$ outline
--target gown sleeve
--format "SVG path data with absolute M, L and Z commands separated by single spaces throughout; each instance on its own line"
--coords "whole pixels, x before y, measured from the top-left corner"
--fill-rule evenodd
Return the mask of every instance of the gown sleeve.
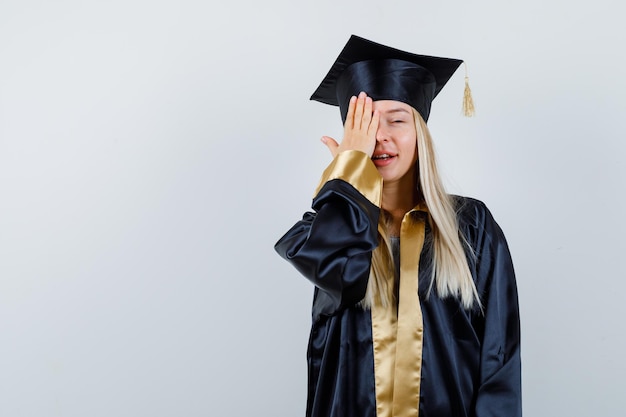
M 316 301 L 313 314 L 317 317 L 321 314 L 330 315 L 341 309 L 355 304 L 362 300 L 365 294 L 369 277 L 371 254 L 378 244 L 377 229 L 382 188 L 382 179 L 367 154 L 357 151 L 346 151 L 339 154 L 324 172 L 312 204 L 313 212 L 307 212 L 275 245 L 276 251 L 316 286 Z
M 478 217 L 482 217 L 483 226 L 478 240 L 479 244 L 476 251 L 477 259 L 476 270 L 484 311 L 484 330 L 481 348 L 480 383 L 476 403 L 476 417 L 522 417 L 521 394 L 520 324 L 517 289 L 511 256 L 504 235 L 487 208 L 483 205 Z

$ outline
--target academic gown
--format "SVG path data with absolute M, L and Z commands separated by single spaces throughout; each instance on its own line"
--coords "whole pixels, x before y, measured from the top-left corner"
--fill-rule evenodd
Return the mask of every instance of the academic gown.
M 382 192 L 382 179 L 366 154 L 356 151 L 347 151 L 339 154 L 325 171 L 312 203 L 313 212 L 308 212 L 275 245 L 276 251 L 315 285 L 312 313 L 313 319 L 308 349 L 308 391 L 306 417 L 375 417 L 410 416 L 431 417 L 508 417 L 521 416 L 520 326 L 516 286 L 512 262 L 504 235 L 484 203 L 473 199 L 456 197 L 459 228 L 474 253 L 467 253 L 468 263 L 483 306 L 465 309 L 456 297 L 440 298 L 434 288 L 430 291 L 432 256 L 432 238 L 426 211 L 414 210 L 413 217 L 424 223 L 424 243 L 414 256 L 405 250 L 400 259 L 401 268 L 413 258 L 418 260 L 419 272 L 412 279 L 418 289 L 418 306 L 407 308 L 411 315 L 418 311 L 416 329 L 409 331 L 409 337 L 416 338 L 411 349 L 398 347 L 381 353 L 376 349 L 380 344 L 378 329 L 385 328 L 370 310 L 358 304 L 364 298 L 369 278 L 372 252 L 378 245 L 378 222 Z M 405 383 L 398 375 L 406 370 L 397 365 L 395 373 L 390 376 L 382 365 L 394 355 L 403 355 L 413 381 Z M 402 389 L 408 391 L 402 395 L 395 392 Z M 398 308 L 398 323 L 403 310 Z

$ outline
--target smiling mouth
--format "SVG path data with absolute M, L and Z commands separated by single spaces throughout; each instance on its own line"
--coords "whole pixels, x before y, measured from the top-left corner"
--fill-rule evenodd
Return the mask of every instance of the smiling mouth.
M 377 155 L 372 157 L 372 160 L 385 160 L 393 157 L 392 155 L 386 154 L 380 154 L 382 155 Z

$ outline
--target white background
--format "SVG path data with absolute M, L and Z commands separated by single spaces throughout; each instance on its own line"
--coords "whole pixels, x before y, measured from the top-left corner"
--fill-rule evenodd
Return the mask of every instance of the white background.
M 310 321 L 311 285 L 273 252 L 273 243 L 307 210 L 319 176 L 331 157 L 319 139 L 324 133 L 341 139 L 339 110 L 308 100 L 351 33 L 417 53 L 466 59 L 478 114 L 471 120 L 460 116 L 464 72 L 460 69 L 434 103 L 430 124 L 450 191 L 485 200 L 506 233 L 517 270 L 523 329 L 524 411 L 527 416 L 616 416 L 625 414 L 626 287 L 624 206 L 626 89 L 623 17 L 618 0 L 574 1 L 276 1 L 209 2 L 196 0 L 34 1 L 1 0 L 0 5 L 0 416 L 304 416 L 306 376 L 305 352 Z

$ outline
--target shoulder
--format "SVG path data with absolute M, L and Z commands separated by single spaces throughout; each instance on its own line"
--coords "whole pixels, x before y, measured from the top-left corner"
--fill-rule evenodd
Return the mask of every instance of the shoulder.
M 504 234 L 487 207 L 482 201 L 471 198 L 454 196 L 457 207 L 457 214 L 459 231 L 463 236 L 469 248 L 468 261 L 477 286 L 477 290 L 485 297 L 493 287 L 494 279 L 499 289 L 515 284 L 515 276 L 513 270 L 512 261 L 506 238 Z M 496 289 L 494 293 L 499 293 Z
M 488 241 L 505 239 L 501 229 L 495 220 L 491 212 L 484 202 L 474 198 L 459 196 L 454 195 L 453 198 L 455 202 L 459 228 L 461 231 L 470 242 Z
M 455 204 L 455 208 L 460 222 L 475 222 L 473 223 L 483 222 L 488 217 L 492 217 L 491 213 L 485 203 L 477 199 L 463 196 L 453 195 L 452 197 Z

